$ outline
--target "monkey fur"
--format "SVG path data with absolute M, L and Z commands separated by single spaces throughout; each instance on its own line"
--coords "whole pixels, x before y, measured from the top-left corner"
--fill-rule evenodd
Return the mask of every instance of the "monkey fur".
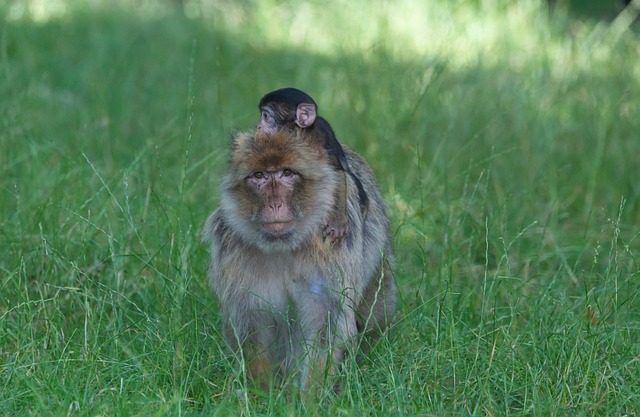
M 359 200 L 361 210 L 365 216 L 368 209 L 368 196 L 363 187 L 359 178 L 351 171 L 342 146 L 338 141 L 330 124 L 317 114 L 317 105 L 313 98 L 303 91 L 293 88 L 282 88 L 266 94 L 262 97 L 258 106 L 261 112 L 261 117 L 257 125 L 257 130 L 274 131 L 278 129 L 306 129 L 324 147 L 328 154 L 330 163 L 338 172 L 340 182 L 337 187 L 332 214 L 328 219 L 323 235 L 330 237 L 333 242 L 343 238 L 348 232 L 348 227 L 346 201 L 346 178 L 347 174 L 351 176 L 358 189 Z
M 210 284 L 218 299 L 224 335 L 231 348 L 242 355 L 249 379 L 264 390 L 274 381 L 291 382 L 302 388 L 322 383 L 338 371 L 346 350 L 356 346 L 360 335 L 374 337 L 386 329 L 395 312 L 397 292 L 392 271 L 393 254 L 385 205 L 373 173 L 364 159 L 348 147 L 344 148 L 348 162 L 370 197 L 368 214 L 364 216 L 360 209 L 358 188 L 348 176 L 346 205 L 349 233 L 344 239 L 331 243 L 324 239 L 323 229 L 331 213 L 340 177 L 330 163 L 326 149 L 304 129 L 249 133 L 236 132 L 232 140 L 228 165 L 220 186 L 220 204 L 205 223 L 205 237 L 212 245 L 209 272 Z

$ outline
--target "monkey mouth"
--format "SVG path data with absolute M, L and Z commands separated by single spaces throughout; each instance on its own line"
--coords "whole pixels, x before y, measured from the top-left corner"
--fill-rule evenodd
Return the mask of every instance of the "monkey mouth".
M 291 227 L 293 222 L 291 221 L 277 221 L 275 222 L 263 223 L 263 227 L 265 231 L 272 235 L 279 236 L 287 233 Z

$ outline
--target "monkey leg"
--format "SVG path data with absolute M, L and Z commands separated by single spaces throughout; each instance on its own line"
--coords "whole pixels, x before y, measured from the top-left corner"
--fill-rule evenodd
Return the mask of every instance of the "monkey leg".
M 261 326 L 254 329 L 249 335 L 246 341 L 242 346 L 242 350 L 244 355 L 246 375 L 248 379 L 257 387 L 263 391 L 268 391 L 270 385 L 277 381 L 276 374 L 282 372 L 283 362 L 283 351 L 286 348 L 280 344 L 277 339 L 278 335 L 278 325 L 271 320 L 256 320 L 256 325 Z
M 307 328 L 303 329 L 303 336 L 301 342 L 300 354 L 302 355 L 300 366 L 300 387 L 306 390 L 313 386 L 322 387 L 328 376 L 335 373 L 334 368 L 335 364 L 333 360 L 332 349 L 329 342 L 330 338 L 328 334 L 332 331 L 329 328 L 329 323 L 324 322 L 320 328 L 315 328 L 318 323 L 314 323 L 314 329 Z
M 307 322 L 303 324 L 304 357 L 301 368 L 301 387 L 308 390 L 330 386 L 337 392 L 340 388 L 334 378 L 341 368 L 346 351 L 353 342 L 357 333 L 355 321 L 355 312 L 349 303 L 343 295 L 336 297 L 337 292 L 329 289 L 321 305 L 316 304 L 311 310 L 308 303 L 303 319 Z
M 334 195 L 335 201 L 327 223 L 323 231 L 323 236 L 330 238 L 332 243 L 340 240 L 345 237 L 348 232 L 347 184 L 347 180 L 345 170 L 339 170 L 340 178 L 338 182 L 338 186 Z
M 366 218 L 368 214 L 370 202 L 367 194 L 360 179 L 356 174 L 349 170 L 348 173 L 351 177 L 356 186 L 358 193 L 358 199 L 361 211 L 362 219 Z
M 276 367 L 272 353 L 275 342 L 277 330 L 277 324 L 270 314 L 258 309 L 247 311 L 236 309 L 233 316 L 228 322 L 226 334 L 230 344 L 234 350 L 242 352 L 242 363 L 248 381 L 252 382 L 254 386 L 264 391 L 268 391 Z M 245 306 L 251 302 L 246 297 L 240 297 Z
M 273 366 L 270 357 L 266 351 L 259 352 L 255 347 L 250 347 L 245 350 L 245 361 L 247 362 L 246 367 L 247 378 L 258 388 L 263 391 L 268 391 L 271 382 L 273 377 Z

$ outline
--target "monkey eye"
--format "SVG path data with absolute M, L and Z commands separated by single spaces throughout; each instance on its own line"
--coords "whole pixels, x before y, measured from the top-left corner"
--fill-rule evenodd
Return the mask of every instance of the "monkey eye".
M 270 118 L 270 114 L 268 112 L 264 111 L 262 111 L 262 120 L 263 118 L 266 122 Z
M 282 176 L 288 177 L 292 175 L 293 175 L 293 171 L 292 170 L 287 168 L 282 171 Z
M 253 173 L 252 172 L 251 176 L 256 179 L 261 179 L 265 178 L 265 176 L 263 172 L 257 171 Z

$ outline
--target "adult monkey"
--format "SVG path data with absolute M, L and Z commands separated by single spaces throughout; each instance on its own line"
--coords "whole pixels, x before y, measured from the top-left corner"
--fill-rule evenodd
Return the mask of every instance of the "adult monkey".
M 326 150 L 332 167 L 338 172 L 340 178 L 335 198 L 335 205 L 323 231 L 325 237 L 329 236 L 333 242 L 342 239 L 348 232 L 348 227 L 346 201 L 346 175 L 349 174 L 357 187 L 361 211 L 366 216 L 369 200 L 360 180 L 351 170 L 342 147 L 338 141 L 332 128 L 328 122 L 317 114 L 317 104 L 309 95 L 302 91 L 294 88 L 283 88 L 268 93 L 260 99 L 259 107 L 261 116 L 256 129 L 268 132 L 274 132 L 279 129 L 309 129 L 312 133 L 311 137 L 315 138 Z
M 373 336 L 385 330 L 396 309 L 396 291 L 391 264 L 393 254 L 385 205 L 373 173 L 362 157 L 345 146 L 345 157 L 370 198 L 368 214 L 363 217 L 356 184 L 350 175 L 346 180 L 346 203 L 349 233 L 344 239 L 331 243 L 325 241 L 320 228 L 331 214 L 340 177 L 328 161 L 327 151 L 310 129 L 267 131 L 261 129 L 254 134 L 238 132 L 233 137 L 227 169 L 220 186 L 220 206 L 210 215 L 205 227 L 205 237 L 211 242 L 210 283 L 218 299 L 225 338 L 231 347 L 242 354 L 249 379 L 265 390 L 276 375 L 285 380 L 291 380 L 303 388 L 322 383 L 337 370 L 347 347 L 354 346 L 359 334 Z

